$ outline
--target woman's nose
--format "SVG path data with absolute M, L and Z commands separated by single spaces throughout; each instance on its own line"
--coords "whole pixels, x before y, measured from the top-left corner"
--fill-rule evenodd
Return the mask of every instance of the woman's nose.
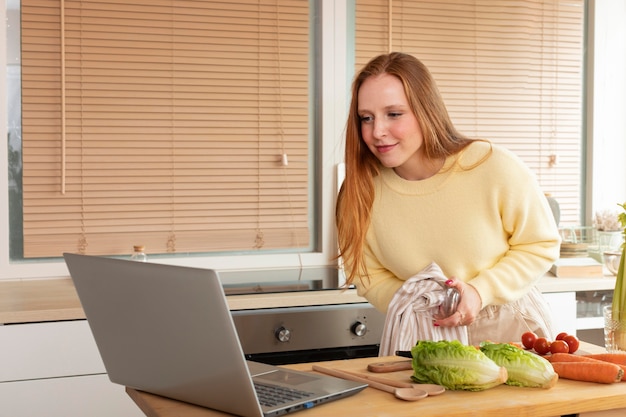
M 374 125 L 373 134 L 375 138 L 382 138 L 386 136 L 387 134 L 387 129 L 385 124 L 384 121 L 379 121 L 381 120 L 377 119 L 374 121 Z

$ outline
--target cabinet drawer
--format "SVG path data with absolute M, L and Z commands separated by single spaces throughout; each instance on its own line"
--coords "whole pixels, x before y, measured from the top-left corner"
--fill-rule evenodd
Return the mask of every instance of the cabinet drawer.
M 146 417 L 125 392 L 123 386 L 111 383 L 106 375 L 90 375 L 77 377 L 11 382 L 0 384 L 0 417 L 31 417 L 36 416 L 59 417 Z
M 0 326 L 0 344 L 2 351 L 0 358 L 0 382 L 95 374 L 102 374 L 106 372 L 90 329 L 86 320 L 20 324 Z

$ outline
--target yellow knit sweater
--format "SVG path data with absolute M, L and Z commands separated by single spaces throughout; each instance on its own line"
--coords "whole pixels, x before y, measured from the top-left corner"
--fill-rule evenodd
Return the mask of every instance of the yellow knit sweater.
M 560 236 L 548 203 L 533 174 L 519 158 L 504 148 L 485 142 L 475 142 L 458 155 L 448 158 L 439 173 L 425 180 L 407 181 L 396 175 L 392 169 L 383 168 L 380 175 L 375 178 L 375 199 L 372 209 L 371 222 L 366 239 L 366 262 L 370 277 L 355 281 L 358 292 L 379 310 L 385 312 L 393 295 L 405 280 L 417 273 L 432 262 L 436 262 L 446 275 L 470 283 L 480 294 L 483 305 L 502 304 L 521 298 L 550 267 L 559 254 Z

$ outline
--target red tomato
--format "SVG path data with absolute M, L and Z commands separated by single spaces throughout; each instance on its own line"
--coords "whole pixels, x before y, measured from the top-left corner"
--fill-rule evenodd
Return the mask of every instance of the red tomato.
M 555 340 L 564 340 L 564 337 L 568 335 L 568 333 L 564 332 L 559 333 L 556 337 Z
M 533 346 L 533 348 L 538 354 L 543 355 L 544 355 L 550 352 L 550 342 L 544 337 L 538 337 L 535 342 Z
M 563 341 L 564 341 L 568 344 L 569 348 L 569 353 L 574 353 L 578 350 L 580 343 L 578 338 L 574 335 L 568 335 L 564 337 Z
M 550 352 L 554 354 L 555 353 L 569 353 L 569 347 L 567 343 L 563 340 L 554 340 L 550 345 Z
M 537 336 L 534 332 L 529 331 L 522 334 L 521 339 L 522 345 L 527 349 L 533 349 Z

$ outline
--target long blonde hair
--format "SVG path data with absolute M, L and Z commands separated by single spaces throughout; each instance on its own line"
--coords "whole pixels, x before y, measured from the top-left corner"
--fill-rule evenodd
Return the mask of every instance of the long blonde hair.
M 397 77 L 403 84 L 405 93 L 411 109 L 415 115 L 422 131 L 424 152 L 429 160 L 439 159 L 458 153 L 474 140 L 459 133 L 453 125 L 435 82 L 426 66 L 416 58 L 407 54 L 395 52 L 374 57 L 357 75 L 352 83 L 352 95 L 346 129 L 345 160 L 345 178 L 339 193 L 336 208 L 336 220 L 338 235 L 339 254 L 346 268 L 348 285 L 357 277 L 368 277 L 363 254 L 366 234 L 370 223 L 370 217 L 374 196 L 373 178 L 379 174 L 381 165 L 363 141 L 358 110 L 358 93 L 361 86 L 367 78 L 385 73 Z

